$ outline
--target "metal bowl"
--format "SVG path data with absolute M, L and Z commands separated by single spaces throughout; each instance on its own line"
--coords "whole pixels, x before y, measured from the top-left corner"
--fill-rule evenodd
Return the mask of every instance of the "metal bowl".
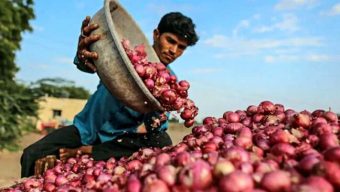
M 151 45 L 150 46 L 146 37 L 137 24 L 125 9 L 115 0 L 105 0 L 104 7 L 97 12 L 92 18 L 91 23 L 96 23 L 100 27 L 91 34 L 101 34 L 101 39 L 91 45 L 90 50 L 98 53 L 99 57 L 94 63 L 97 68 L 97 73 L 104 84 L 111 93 L 115 97 L 127 106 L 138 112 L 145 113 L 158 110 L 164 110 L 164 109 L 159 102 L 151 93 L 144 84 L 142 80 L 138 75 L 128 57 L 121 43 L 122 39 L 126 39 L 130 41 L 131 46 L 142 44 L 144 44 L 148 57 L 148 60 L 152 62 L 160 62 Z

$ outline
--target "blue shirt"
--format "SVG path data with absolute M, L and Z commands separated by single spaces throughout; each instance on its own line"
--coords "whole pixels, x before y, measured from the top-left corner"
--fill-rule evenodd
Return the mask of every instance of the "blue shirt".
M 116 138 L 116 137 L 125 133 L 136 133 L 138 128 L 143 122 L 147 130 L 151 130 L 150 124 L 153 117 L 159 118 L 160 112 L 152 112 L 144 114 L 137 112 L 126 106 L 110 93 L 103 83 L 100 82 L 95 92 L 88 100 L 83 110 L 75 116 L 73 123 L 79 131 L 82 143 L 85 145 L 92 145 L 98 138 L 102 142 L 110 141 Z M 168 127 L 168 121 L 164 121 L 157 130 L 160 131 L 165 131 Z M 74 62 L 80 70 L 87 72 L 83 70 L 78 66 L 81 65 L 76 57 Z

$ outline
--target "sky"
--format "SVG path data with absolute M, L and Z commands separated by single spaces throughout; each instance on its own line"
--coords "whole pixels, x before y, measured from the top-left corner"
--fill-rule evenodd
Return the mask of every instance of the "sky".
M 179 11 L 193 19 L 200 39 L 196 45 L 188 48 L 184 54 L 171 65 L 180 80 L 186 80 L 190 82 L 189 96 L 200 109 L 198 119 L 208 116 L 221 117 L 225 111 L 245 110 L 249 105 L 258 105 L 261 101 L 268 100 L 298 111 L 307 110 L 312 111 L 318 109 L 331 110 L 340 114 L 340 1 L 332 0 L 241 0 L 237 1 L 197 0 L 145 0 L 141 1 L 131 0 L 120 0 L 121 5 L 129 12 L 151 42 L 153 30 L 157 25 L 162 15 L 171 11 Z M 65 79 L 74 81 L 77 86 L 83 86 L 93 94 L 100 79 L 96 74 L 87 74 L 80 71 L 72 64 L 76 51 L 81 22 L 87 15 L 92 16 L 103 7 L 104 0 L 60 0 L 56 1 L 36 0 L 34 8 L 36 17 L 31 23 L 34 29 L 33 33 L 24 33 L 21 50 L 17 54 L 17 63 L 20 69 L 17 75 L 17 79 L 28 83 L 43 78 L 61 77 Z

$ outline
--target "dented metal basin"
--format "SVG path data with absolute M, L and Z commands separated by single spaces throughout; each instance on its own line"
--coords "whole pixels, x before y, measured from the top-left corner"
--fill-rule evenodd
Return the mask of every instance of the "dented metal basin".
M 137 24 L 125 9 L 115 0 L 105 0 L 104 7 L 97 12 L 92 18 L 91 23 L 97 23 L 100 27 L 91 34 L 99 34 L 103 37 L 98 41 L 92 44 L 90 48 L 92 51 L 96 51 L 99 55 L 99 59 L 95 61 L 97 72 L 101 80 L 111 93 L 127 106 L 139 112 L 144 113 L 157 110 L 164 110 L 161 105 L 146 87 L 141 79 L 138 75 L 128 57 L 121 43 L 122 39 L 128 39 L 132 46 L 144 44 L 145 46 L 149 61 L 156 62 L 160 62 L 152 47 L 149 43 L 146 37 Z

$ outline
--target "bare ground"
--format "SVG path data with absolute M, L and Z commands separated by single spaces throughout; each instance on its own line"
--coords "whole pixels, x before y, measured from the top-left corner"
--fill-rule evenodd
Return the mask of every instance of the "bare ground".
M 33 143 L 43 137 L 43 135 L 35 133 L 26 133 L 21 139 L 19 143 L 20 147 L 20 150 L 16 152 L 11 152 L 4 150 L 5 151 L 0 151 L 0 188 L 10 186 L 20 179 L 20 158 L 22 153 L 22 149 Z M 185 128 L 183 125 L 179 124 L 170 124 L 170 126 L 168 132 L 172 139 L 174 145 L 180 142 L 184 136 L 190 133 L 192 129 Z

